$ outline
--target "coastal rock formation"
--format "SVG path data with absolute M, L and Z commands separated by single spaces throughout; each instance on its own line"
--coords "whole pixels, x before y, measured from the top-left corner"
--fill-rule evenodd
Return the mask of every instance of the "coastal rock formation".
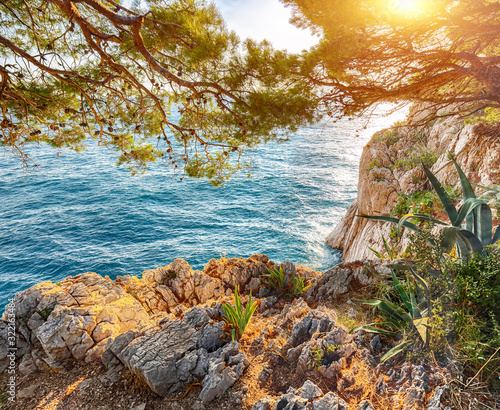
M 404 403 L 405 409 L 420 408 L 435 387 L 443 384 L 438 372 L 422 367 L 383 368 L 377 365 L 383 351 L 390 347 L 389 342 L 360 331 L 352 335 L 340 321 L 336 311 L 341 296 L 354 290 L 359 291 L 375 282 L 375 273 L 383 274 L 388 267 L 379 261 L 364 261 L 339 265 L 322 274 L 287 262 L 281 265 L 283 272 L 290 277 L 297 275 L 309 281 L 310 286 L 301 298 L 267 287 L 267 292 L 247 331 L 238 342 L 232 342 L 224 318 L 223 302 L 233 303 L 233 286 L 239 286 L 243 303 L 247 302 L 249 292 L 266 288 L 261 282 L 261 275 L 278 266 L 262 254 L 247 258 L 213 260 L 201 271 L 192 270 L 188 263 L 179 259 L 164 267 L 144 272 L 142 278 L 123 276 L 113 281 L 92 272 L 70 277 L 56 284 L 43 282 L 17 294 L 12 302 L 16 313 L 18 371 L 23 375 L 66 373 L 84 363 L 98 365 L 100 374 L 78 382 L 75 395 L 85 401 L 90 388 L 104 389 L 132 378 L 155 394 L 153 400 L 163 403 L 159 408 L 173 409 L 182 408 L 216 409 L 221 400 L 230 400 L 234 408 L 275 409 L 375 409 L 376 404 L 357 397 L 375 397 L 383 407 L 392 401 Z M 7 333 L 0 327 L 0 363 L 2 372 L 9 365 Z M 185 407 L 165 406 L 178 399 L 169 398 L 191 390 L 192 386 L 200 388 Z M 24 401 L 36 396 L 37 386 L 27 385 L 18 397 Z M 192 282 L 205 285 L 205 289 L 193 289 Z M 442 393 L 433 399 L 433 405 L 439 406 Z M 22 400 L 17 408 L 29 408 Z M 269 395 L 262 399 L 261 391 Z M 81 408 L 73 404 L 66 408 Z M 345 402 L 352 396 L 352 404 Z M 5 315 L 1 325 L 6 326 Z M 33 383 L 39 384 L 38 376 Z
M 357 199 L 351 206 L 344 217 L 327 238 L 327 243 L 330 247 L 343 250 L 343 260 L 347 262 L 373 257 L 373 253 L 369 250 L 368 246 L 380 251 L 384 249 L 382 236 L 389 237 L 390 224 L 384 224 L 357 217 L 357 215 L 388 215 L 397 203 L 399 194 L 411 194 L 428 186 L 427 179 L 420 165 L 421 158 L 433 164 L 431 170 L 443 184 L 458 185 L 458 177 L 453 164 L 448 158 L 448 152 L 455 154 L 455 158 L 472 182 L 486 186 L 498 184 L 500 180 L 500 125 L 464 125 L 463 121 L 453 117 L 447 117 L 424 129 L 418 129 L 402 126 L 377 133 L 368 144 L 364 147 L 360 162 Z

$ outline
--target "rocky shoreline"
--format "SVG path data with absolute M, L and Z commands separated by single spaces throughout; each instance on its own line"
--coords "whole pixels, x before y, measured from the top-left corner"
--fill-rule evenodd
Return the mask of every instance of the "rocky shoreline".
M 441 409 L 441 398 L 451 371 L 429 364 L 416 366 L 405 362 L 395 366 L 379 365 L 380 357 L 390 346 L 391 341 L 359 331 L 350 335 L 348 327 L 362 323 L 368 313 L 356 300 L 377 286 L 377 281 L 389 272 L 387 265 L 378 260 L 366 260 L 338 265 L 323 273 L 286 262 L 280 264 L 286 276 L 299 276 L 312 285 L 299 297 L 283 295 L 263 283 L 262 276 L 277 266 L 264 255 L 254 255 L 249 258 L 211 259 L 202 271 L 193 270 L 185 260 L 177 259 L 166 267 L 143 272 L 142 277 L 120 276 L 115 281 L 92 272 L 68 277 L 59 283 L 43 282 L 15 295 L 10 306 L 16 321 L 16 397 L 12 404 L 4 396 L 4 403 L 14 409 L 42 408 L 57 386 L 41 388 L 45 377 L 73 380 L 70 375 L 80 375 L 84 378 L 63 395 L 55 408 L 89 408 L 86 393 L 91 385 L 96 397 L 106 397 L 104 391 L 109 390 L 129 399 L 122 405 L 107 398 L 93 403 L 92 408 L 137 408 L 130 404 L 131 397 L 142 397 L 141 409 L 216 409 L 226 408 L 290 410 L 307 409 Z M 240 288 L 244 303 L 250 293 L 261 302 L 247 330 L 238 343 L 231 342 L 223 318 L 222 302 L 233 302 L 235 285 Z M 6 377 L 10 361 L 8 314 L 6 310 L 0 323 L 0 369 Z M 3 391 L 8 391 L 7 379 L 2 376 Z M 89 365 L 95 375 L 86 377 Z

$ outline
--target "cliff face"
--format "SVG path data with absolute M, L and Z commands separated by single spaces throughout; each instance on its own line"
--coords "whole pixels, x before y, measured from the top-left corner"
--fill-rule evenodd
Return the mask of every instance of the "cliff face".
M 357 217 L 356 215 L 388 215 L 397 203 L 399 194 L 410 194 L 429 187 L 426 177 L 420 164 L 422 158 L 433 164 L 431 170 L 443 184 L 454 185 L 459 182 L 454 166 L 448 158 L 447 152 L 454 153 L 456 160 L 472 182 L 487 186 L 498 183 L 500 179 L 500 126 L 474 125 L 467 125 L 453 117 L 437 121 L 426 129 L 418 130 L 403 126 L 377 133 L 365 147 L 361 155 L 357 199 L 351 206 L 344 217 L 327 239 L 327 243 L 330 247 L 342 250 L 344 262 L 352 261 L 374 256 L 368 246 L 380 251 L 384 250 L 382 236 L 388 237 L 391 226 Z

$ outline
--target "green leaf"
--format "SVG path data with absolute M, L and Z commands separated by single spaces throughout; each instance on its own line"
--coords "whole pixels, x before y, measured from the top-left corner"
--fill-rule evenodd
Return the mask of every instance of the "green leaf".
M 362 301 L 362 303 L 376 307 L 387 313 L 398 320 L 404 322 L 409 322 L 411 318 L 409 316 L 403 309 L 388 301 L 379 299 L 371 299 L 373 300 Z
M 477 226 L 478 238 L 481 242 L 484 247 L 490 245 L 492 238 L 492 215 L 490 207 L 486 204 L 482 203 L 477 211 Z
M 429 221 L 439 225 L 448 225 L 447 223 L 437 219 L 429 215 L 417 213 L 409 213 L 411 214 L 404 215 L 400 220 L 398 224 L 398 231 L 401 231 L 401 227 L 405 224 L 404 223 L 410 219 L 415 218 Z
M 440 245 L 444 252 L 449 254 L 452 250 L 456 243 L 458 235 L 458 232 L 459 228 L 454 226 L 446 226 L 448 227 L 444 227 L 441 231 L 441 241 Z
M 496 231 L 495 229 L 495 233 L 492 240 L 491 244 L 495 244 L 496 242 L 500 240 L 500 226 L 497 226 Z
M 465 240 L 464 240 L 459 234 L 456 239 L 457 251 L 457 255 L 459 258 L 464 260 L 468 259 L 468 256 L 470 252 L 469 249 L 466 244 Z M 458 230 L 457 229 L 457 233 L 458 235 Z
M 475 198 L 467 198 L 463 204 L 460 208 L 455 226 L 460 226 L 463 222 L 466 217 L 468 218 L 467 221 L 468 225 L 467 226 L 467 230 L 472 231 L 472 226 L 469 227 L 469 223 L 472 223 L 472 213 L 479 205 L 486 204 L 482 200 Z
M 383 257 L 383 255 L 378 251 L 373 248 L 369 247 L 367 248 L 372 251 L 375 255 L 378 258 L 382 259 Z
M 484 250 L 481 242 L 472 232 L 462 229 L 458 229 L 458 235 L 465 245 L 467 249 L 467 254 L 483 253 Z
M 399 220 L 400 219 L 386 216 L 374 216 L 362 215 L 358 215 L 356 216 L 361 217 L 367 219 L 379 221 L 384 222 L 390 222 L 395 224 L 399 224 Z M 414 224 L 413 224 L 409 222 L 404 222 L 403 226 L 411 230 L 416 231 L 422 231 L 422 229 Z
M 453 157 L 450 156 L 452 161 L 454 164 L 458 174 L 459 174 L 460 182 L 461 184 L 464 197 L 465 200 L 473 198 L 476 198 L 476 196 L 470 182 L 463 171 Z
M 417 287 L 419 284 L 422 288 L 426 296 L 426 300 L 428 308 L 430 311 L 432 308 L 432 301 L 430 292 L 429 287 L 426 281 L 412 269 L 411 272 L 417 283 Z M 424 316 L 423 313 L 422 316 Z
M 392 250 L 389 246 L 384 236 L 382 235 L 383 242 L 388 256 L 390 260 L 394 259 L 394 254 Z
M 384 322 L 376 323 L 377 322 L 357 327 L 351 330 L 351 333 L 361 330 L 371 333 L 382 334 L 388 336 L 396 337 L 399 336 L 399 333 L 390 331 L 373 326 L 373 325 L 377 324 L 378 325 L 382 325 L 383 323 Z
M 426 345 L 427 345 L 428 341 L 428 324 L 429 318 L 427 317 L 423 317 L 425 318 L 418 318 L 413 320 L 413 325 L 417 330 L 420 336 Z
M 423 164 L 423 169 L 441 201 L 444 209 L 448 216 L 452 225 L 455 225 L 458 216 L 458 212 L 446 192 L 442 185 L 437 179 L 431 171 Z
M 403 286 L 401 284 L 394 273 L 394 271 L 391 271 L 392 275 L 392 278 L 396 288 L 403 302 L 409 311 L 413 310 L 412 309 L 412 306 Z
M 413 344 L 413 341 L 407 340 L 394 347 L 387 352 L 381 359 L 380 363 L 382 364 L 391 358 L 397 355 L 403 351 L 408 347 Z

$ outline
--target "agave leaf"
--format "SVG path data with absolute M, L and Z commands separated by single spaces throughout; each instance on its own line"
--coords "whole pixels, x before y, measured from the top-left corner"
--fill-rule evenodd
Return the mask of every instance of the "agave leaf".
M 402 225 L 403 227 L 404 223 L 410 219 L 415 218 L 429 221 L 439 225 L 448 225 L 447 223 L 437 219 L 429 215 L 417 213 L 409 213 L 411 214 L 404 215 L 400 220 L 398 224 L 398 229 L 400 232 Z
M 483 202 L 477 210 L 477 225 L 478 229 L 477 230 L 478 234 L 477 235 L 479 240 L 480 240 L 484 247 L 490 245 L 492 238 L 492 215 L 490 207 Z
M 238 287 L 239 286 L 235 285 L 235 307 L 237 312 L 240 313 L 241 311 L 241 303 L 238 292 Z
M 420 336 L 426 345 L 427 345 L 428 341 L 428 324 L 429 318 L 425 317 L 423 318 L 414 319 L 412 323 L 413 325 L 417 330 Z
M 382 234 L 383 243 L 389 258 L 392 260 L 394 259 L 394 253 L 392 249 L 389 246 L 384 236 Z
M 383 255 L 378 251 L 371 247 L 368 247 L 368 249 L 372 251 L 375 255 L 378 258 L 382 259 L 383 257 Z
M 407 309 L 411 312 L 412 310 L 412 306 L 408 296 L 404 288 L 401 284 L 394 273 L 394 271 L 391 271 L 392 275 L 392 278 L 396 288 L 401 298 Z
M 386 316 L 382 319 L 384 319 L 384 321 L 376 324 L 383 325 L 388 325 L 394 328 L 399 330 L 403 329 L 407 327 L 407 324 L 398 320 L 393 317 L 389 316 Z
M 491 243 L 492 245 L 496 243 L 498 240 L 499 242 L 500 236 L 500 226 L 497 226 L 496 230 Z
M 460 208 L 458 215 L 457 220 L 454 226 L 460 226 L 463 222 L 467 216 L 467 222 L 472 221 L 472 212 L 479 206 L 486 203 L 480 199 L 474 198 L 467 198 L 463 204 Z M 467 224 L 467 230 L 472 231 L 472 226 L 469 230 L 469 226 Z
M 366 301 L 362 301 L 362 303 L 370 305 L 379 308 L 391 316 L 402 322 L 407 322 L 411 319 L 407 313 L 405 313 L 403 309 L 388 301 L 379 299 L 374 299 Z
M 413 343 L 410 339 L 399 344 L 391 349 L 381 358 L 380 363 L 382 364 L 391 358 L 395 356 L 403 351 Z
M 472 231 L 474 228 L 474 213 L 469 213 L 466 217 L 466 229 L 472 232 Z
M 407 275 L 407 279 L 409 284 L 409 293 L 411 305 L 411 315 L 413 319 L 421 317 L 420 310 L 419 310 L 415 296 L 415 294 L 411 285 L 411 283 L 408 276 Z
M 472 183 L 470 184 L 478 188 L 482 189 L 486 191 L 491 191 L 496 193 L 500 193 L 500 187 L 495 185 L 492 187 L 487 187 L 474 183 Z
M 389 222 L 397 224 L 399 223 L 399 219 L 397 218 L 390 217 L 386 216 L 375 216 L 361 215 L 357 215 L 360 217 L 367 219 L 379 221 L 384 222 Z M 414 224 L 411 223 L 406 221 L 403 225 L 407 228 L 414 231 L 422 231 L 422 229 Z
M 460 179 L 461 184 L 464 197 L 465 201 L 466 200 L 470 198 L 476 198 L 476 196 L 470 182 L 463 171 L 453 157 L 451 159 L 454 164 Z
M 458 234 L 458 229 L 460 228 L 453 226 L 446 226 L 448 227 L 444 227 L 441 231 L 441 241 L 440 245 L 444 252 L 449 254 L 452 250 L 457 240 Z
M 459 229 L 458 232 L 460 239 L 462 239 L 467 249 L 467 254 L 484 253 L 483 245 L 479 239 L 471 232 L 463 229 Z
M 439 197 L 452 225 L 456 225 L 455 224 L 456 219 L 457 221 L 458 213 L 454 205 L 441 184 L 430 170 L 424 165 L 423 166 L 424 171 Z
M 456 241 L 457 251 L 457 255 L 459 259 L 461 259 L 465 260 L 468 258 L 469 250 L 463 238 L 459 235 L 458 234 Z
M 419 275 L 413 270 L 411 272 L 417 283 L 417 287 L 419 284 L 422 288 L 426 296 L 426 300 L 428 308 L 428 309 L 432 309 L 432 301 L 430 292 L 429 287 L 426 281 Z M 422 313 L 421 314 L 422 316 L 426 316 Z
M 399 336 L 399 333 L 394 332 L 383 329 L 373 326 L 374 325 L 383 325 L 383 321 L 379 323 L 372 323 L 370 324 L 357 327 L 351 330 L 351 333 L 353 333 L 360 330 L 363 330 L 370 333 L 382 334 L 383 335 L 395 337 Z

